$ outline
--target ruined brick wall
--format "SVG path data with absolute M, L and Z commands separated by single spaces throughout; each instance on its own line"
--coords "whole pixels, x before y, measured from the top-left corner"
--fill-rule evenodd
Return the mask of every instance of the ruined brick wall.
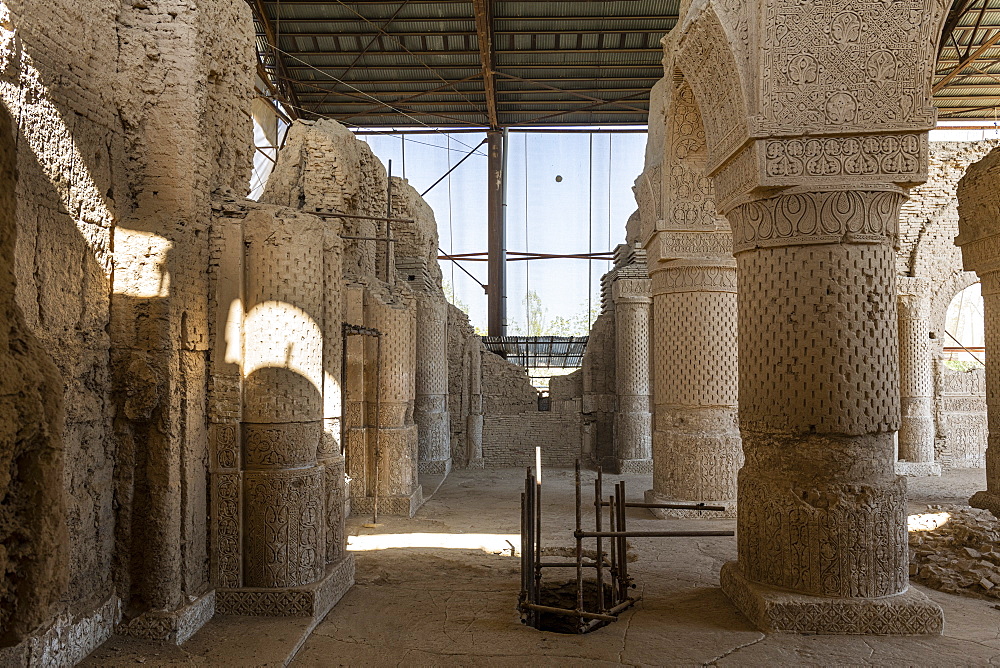
M 582 410 L 584 414 L 584 454 L 590 462 L 612 470 L 614 463 L 614 445 L 613 440 L 614 412 L 616 408 L 615 383 L 615 312 L 609 296 L 604 301 L 604 309 L 592 326 L 582 364 L 581 379 Z
M 532 466 L 535 462 L 535 447 L 541 447 L 543 466 L 564 468 L 573 466 L 580 453 L 582 418 L 579 410 L 565 413 L 540 411 L 511 414 L 486 414 L 484 422 L 483 453 L 487 468 L 500 468 Z
M 173 609 L 208 589 L 205 468 L 207 464 L 205 400 L 207 235 L 212 192 L 231 188 L 243 194 L 250 171 L 251 125 L 245 111 L 251 98 L 254 55 L 249 9 L 240 3 L 211 0 L 195 4 L 177 0 L 136 3 L 107 0 L 12 0 L 0 21 L 0 98 L 13 115 L 18 134 L 17 161 L 22 177 L 17 188 L 16 298 L 28 327 L 51 354 L 63 378 L 66 525 L 69 530 L 69 585 L 30 649 L 31 656 L 66 662 L 78 660 L 110 633 L 119 615 L 118 597 L 123 598 L 128 619 L 154 608 Z
M 897 274 L 929 279 L 929 328 L 931 353 L 939 358 L 943 347 L 955 345 L 945 332 L 945 321 L 948 305 L 957 293 L 978 280 L 975 273 L 964 271 L 960 249 L 953 243 L 958 232 L 957 184 L 970 165 L 979 160 L 1000 144 L 1000 140 L 985 140 L 976 142 L 930 142 L 928 181 L 910 190 L 910 198 L 901 206 L 899 247 L 896 258 Z M 945 467 L 963 468 L 983 466 L 986 441 L 985 389 L 970 375 L 950 370 L 939 362 L 934 364 L 936 456 Z
M 532 386 L 523 368 L 509 363 L 492 352 L 482 352 L 484 415 L 506 415 L 537 411 L 537 392 Z

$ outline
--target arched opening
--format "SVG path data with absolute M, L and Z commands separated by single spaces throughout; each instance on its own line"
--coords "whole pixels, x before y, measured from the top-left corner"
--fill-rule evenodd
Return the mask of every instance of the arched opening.
M 956 371 L 970 371 L 976 368 L 983 368 L 985 363 L 985 338 L 983 300 L 981 290 L 981 284 L 977 282 L 958 292 L 952 299 L 948 307 L 945 322 L 945 340 L 943 348 L 943 357 L 946 367 Z

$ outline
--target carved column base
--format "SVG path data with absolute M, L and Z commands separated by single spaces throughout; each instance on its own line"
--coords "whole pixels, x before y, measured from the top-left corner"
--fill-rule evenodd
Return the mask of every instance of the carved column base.
M 737 504 L 735 499 L 718 501 L 684 500 L 663 496 L 650 489 L 645 492 L 644 500 L 648 503 L 700 503 L 705 505 L 720 506 L 726 507 L 726 511 L 711 511 L 668 509 L 649 509 L 652 514 L 659 519 L 732 519 L 737 517 Z
M 919 462 L 897 461 L 895 464 L 895 474 L 910 477 L 917 477 L 940 476 L 942 472 L 941 466 L 939 462 Z
M 987 510 L 997 517 L 1000 517 L 1000 494 L 988 491 L 979 491 L 972 496 L 969 501 L 969 505 L 976 508 Z
M 214 615 L 216 610 L 216 591 L 212 590 L 175 611 L 149 611 L 127 622 L 122 622 L 116 630 L 118 634 L 139 638 L 181 645 L 201 629 Z
M 112 636 L 121 617 L 121 601 L 115 593 L 94 609 L 74 615 L 65 612 L 57 616 L 47 628 L 27 637 L 17 645 L 0 649 L 0 666 L 44 666 L 51 665 L 70 666 L 78 664 Z
M 452 456 L 450 413 L 443 408 L 446 404 L 446 396 L 419 396 L 415 402 L 414 419 L 417 426 L 418 440 L 418 470 L 422 473 L 446 473 L 443 465 L 446 461 L 449 469 Z M 425 470 L 424 464 L 430 465 L 429 469 Z
M 353 585 L 355 580 L 354 555 L 347 554 L 341 561 L 327 566 L 325 576 L 318 581 L 304 586 L 285 589 L 255 588 L 218 589 L 216 599 L 216 610 L 221 614 L 253 616 L 311 617 L 321 620 Z
M 409 496 L 379 496 L 378 515 L 412 517 L 423 504 L 422 486 L 418 485 Z M 368 496 L 353 497 L 351 501 L 351 513 L 356 516 L 372 515 L 374 508 L 374 497 Z
M 420 474 L 446 475 L 452 470 L 452 459 L 440 460 L 422 461 L 418 462 L 418 470 Z
M 469 461 L 466 467 L 468 469 L 477 470 L 481 470 L 485 469 L 485 460 L 481 457 Z
M 645 458 L 643 459 L 615 459 L 618 474 L 653 474 L 653 462 L 651 458 Z
M 720 578 L 723 591 L 755 627 L 767 633 L 783 633 L 863 635 L 941 635 L 943 627 L 943 613 L 940 606 L 912 587 L 899 594 L 878 598 L 831 598 L 798 594 L 753 583 L 744 577 L 737 562 L 727 562 L 721 569 Z

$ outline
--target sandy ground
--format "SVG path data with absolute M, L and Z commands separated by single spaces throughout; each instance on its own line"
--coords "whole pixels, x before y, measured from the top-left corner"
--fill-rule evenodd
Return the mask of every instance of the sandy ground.
M 991 601 L 959 597 L 921 588 L 944 608 L 946 623 L 943 637 L 914 637 L 765 635 L 753 629 L 718 588 L 719 566 L 736 556 L 735 538 L 631 539 L 635 560 L 629 566 L 643 600 L 613 624 L 583 636 L 541 632 L 521 625 L 516 608 L 519 587 L 518 558 L 488 551 L 502 549 L 508 536 L 519 532 L 519 498 L 524 470 L 453 471 L 414 519 L 381 518 L 378 529 L 361 526 L 371 518 L 351 518 L 349 525 L 357 561 L 357 584 L 316 628 L 307 620 L 216 617 L 181 648 L 115 637 L 89 657 L 84 665 L 292 665 L 296 666 L 423 665 L 778 665 L 984 665 L 1000 661 L 1000 613 Z M 574 511 L 572 470 L 547 471 L 543 496 L 545 545 L 570 547 Z M 923 512 L 928 504 L 963 503 L 986 482 L 983 470 L 965 470 L 909 481 L 911 513 Z M 733 520 L 656 520 L 643 509 L 629 509 L 629 529 L 735 528 Z M 607 476 L 608 481 L 626 479 L 629 498 L 638 500 L 650 485 L 649 476 Z M 593 472 L 584 472 L 585 490 L 593 490 Z M 553 581 L 571 579 L 570 571 L 548 575 Z M 470 547 L 486 543 L 488 550 Z

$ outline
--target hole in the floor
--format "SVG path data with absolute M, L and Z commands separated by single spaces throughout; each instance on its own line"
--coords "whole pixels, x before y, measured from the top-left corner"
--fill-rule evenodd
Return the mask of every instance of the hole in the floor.
M 576 609 L 577 601 L 577 593 L 576 580 L 562 583 L 542 583 L 539 600 L 541 605 L 569 609 Z M 544 612 L 539 612 L 537 630 L 559 633 L 574 634 L 579 633 L 579 621 L 577 617 Z M 598 588 L 595 580 L 584 580 L 584 611 L 598 611 L 598 603 L 597 596 Z M 612 599 L 610 584 L 604 583 L 604 599 L 606 607 L 610 607 Z M 595 625 L 586 627 L 585 632 L 590 632 L 608 624 L 608 622 L 601 622 Z

